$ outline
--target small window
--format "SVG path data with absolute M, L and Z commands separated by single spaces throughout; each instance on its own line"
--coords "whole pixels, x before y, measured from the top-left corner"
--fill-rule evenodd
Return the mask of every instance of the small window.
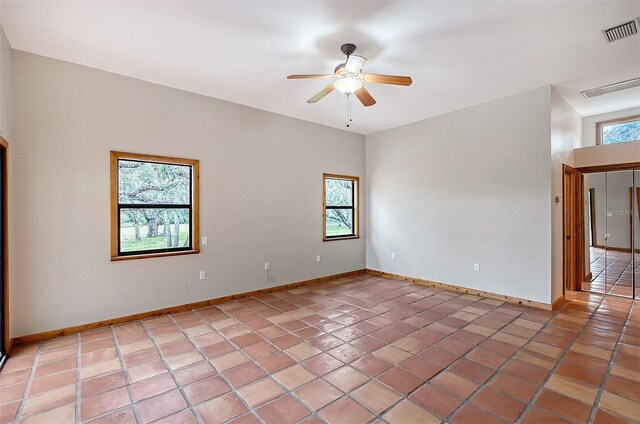
M 195 160 L 116 152 L 111 152 L 111 224 L 112 260 L 132 259 L 194 253 L 198 253 L 199 245 L 198 221 L 199 175 L 199 161 Z
M 600 122 L 596 123 L 597 140 L 597 144 L 614 144 L 618 143 L 640 141 L 640 115 Z
M 331 240 L 355 238 L 359 237 L 358 228 L 358 222 L 359 178 L 355 177 L 329 174 L 323 174 L 323 202 L 324 208 L 323 239 L 326 241 Z

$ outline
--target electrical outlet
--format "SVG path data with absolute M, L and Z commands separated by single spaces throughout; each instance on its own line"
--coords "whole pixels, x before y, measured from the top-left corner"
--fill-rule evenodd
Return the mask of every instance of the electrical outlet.
M 199 276 L 200 280 L 202 280 L 206 279 L 206 271 L 202 270 L 204 271 L 200 271 L 200 275 Z
M 391 254 L 391 259 L 395 259 L 394 260 L 396 259 L 396 254 L 397 253 L 393 252 Z
M 319 254 L 316 259 L 317 262 L 319 263 L 321 261 L 321 257 Z
M 270 265 L 268 262 L 264 264 L 264 267 L 265 271 L 271 270 L 270 269 Z
M 474 264 L 473 269 L 474 267 L 474 271 L 479 271 L 480 269 L 479 264 L 475 263 L 477 264 Z
M 208 237 L 202 237 L 201 242 L 201 243 L 203 246 L 208 244 Z

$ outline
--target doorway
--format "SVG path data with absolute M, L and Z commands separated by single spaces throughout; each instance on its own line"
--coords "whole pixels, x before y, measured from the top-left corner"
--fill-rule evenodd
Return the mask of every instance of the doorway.
M 582 242 L 578 242 L 576 260 L 577 264 L 570 259 L 565 260 L 566 274 L 570 276 L 581 267 L 584 271 L 579 278 L 578 289 L 595 293 L 635 298 L 640 298 L 640 204 L 638 203 L 640 195 L 640 163 L 629 163 L 576 169 L 579 185 L 576 195 L 577 203 L 565 198 L 568 205 L 564 215 L 571 213 L 572 204 L 578 208 L 575 215 L 577 219 L 583 223 Z M 565 216 L 565 226 L 570 217 Z

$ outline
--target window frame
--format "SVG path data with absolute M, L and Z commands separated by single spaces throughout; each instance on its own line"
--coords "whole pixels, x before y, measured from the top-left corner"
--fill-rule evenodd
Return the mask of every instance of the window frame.
M 627 123 L 629 122 L 640 121 L 640 114 L 631 116 L 602 121 L 596 123 L 596 145 L 610 145 L 608 144 L 603 144 L 603 131 L 605 126 L 617 124 Z M 629 142 L 636 142 L 640 140 L 630 140 Z M 621 143 L 612 143 L 615 144 L 623 144 Z
M 360 188 L 359 177 L 327 173 L 323 173 L 322 206 L 323 204 L 322 224 L 323 242 L 329 241 L 355 239 L 360 238 L 359 229 L 359 205 L 360 201 L 359 192 Z M 352 190 L 352 207 L 337 207 L 327 206 L 326 201 L 326 185 L 327 179 L 335 179 L 352 181 L 353 185 Z M 353 209 L 353 234 L 347 235 L 327 236 L 326 231 L 327 209 Z
M 199 160 L 152 155 L 115 151 L 111 151 L 110 155 L 111 233 L 111 261 L 116 261 L 196 254 L 200 253 L 199 220 Z M 120 251 L 120 210 L 133 207 L 142 208 L 148 207 L 155 208 L 162 206 L 166 208 L 175 208 L 175 205 L 158 205 L 119 204 L 119 160 L 124 160 L 174 165 L 191 166 L 191 180 L 190 229 L 191 246 L 186 248 L 170 248 L 142 253 L 138 252 L 129 253 Z M 181 209 L 186 209 L 184 205 L 179 205 Z

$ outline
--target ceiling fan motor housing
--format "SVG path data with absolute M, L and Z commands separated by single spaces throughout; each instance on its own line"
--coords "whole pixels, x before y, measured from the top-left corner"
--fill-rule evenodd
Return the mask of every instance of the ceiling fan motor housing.
M 353 54 L 356 49 L 356 45 L 351 43 L 346 43 L 341 46 L 341 49 L 342 53 L 348 56 L 352 54 Z

